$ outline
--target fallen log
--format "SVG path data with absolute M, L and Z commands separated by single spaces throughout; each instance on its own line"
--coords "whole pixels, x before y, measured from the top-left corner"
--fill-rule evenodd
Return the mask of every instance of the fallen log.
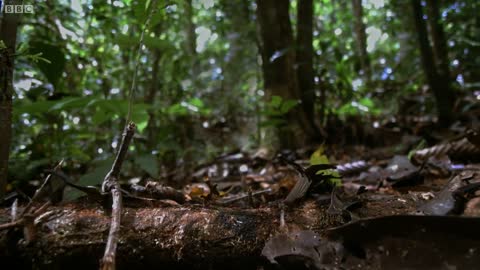
M 170 206 L 166 207 L 125 208 L 122 217 L 118 250 L 117 267 L 123 269 L 138 267 L 146 268 L 163 266 L 176 269 L 185 267 L 200 268 L 221 268 L 246 269 L 261 264 L 263 260 L 260 255 L 266 241 L 280 229 L 280 210 L 276 206 L 253 209 L 244 209 L 195 206 Z M 20 269 L 73 269 L 97 269 L 105 247 L 110 223 L 110 215 L 101 207 L 81 207 L 72 204 L 63 206 L 51 207 L 35 220 L 37 232 L 35 241 L 26 244 L 22 239 L 21 228 L 0 231 L 0 257 L 2 264 L 12 265 Z M 313 200 L 298 206 L 285 209 L 285 219 L 288 230 L 298 230 L 305 229 L 319 231 L 342 223 L 342 217 L 327 214 L 326 206 L 319 207 Z M 9 210 L 0 209 L 0 223 L 9 222 Z

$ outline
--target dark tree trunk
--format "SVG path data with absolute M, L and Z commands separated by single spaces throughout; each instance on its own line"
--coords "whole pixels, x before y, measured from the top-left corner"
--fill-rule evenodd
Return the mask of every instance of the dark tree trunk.
M 156 94 L 160 91 L 161 87 L 160 79 L 160 61 L 162 57 L 162 52 L 159 48 L 154 48 L 152 53 L 153 53 L 151 80 L 144 97 L 144 102 L 147 104 L 153 104 Z M 153 111 L 148 111 L 149 117 L 147 126 L 146 130 L 147 132 L 147 146 L 151 149 L 155 146 L 156 142 L 155 137 L 156 132 L 155 123 L 155 115 Z M 161 22 L 155 26 L 154 31 L 156 37 L 160 36 L 162 29 L 162 22 Z
M 264 80 L 264 87 L 268 98 L 276 95 L 281 97 L 285 100 L 295 99 L 296 100 L 301 100 L 298 89 L 296 72 L 294 68 L 295 58 L 295 52 L 293 48 L 293 38 L 292 29 L 289 16 L 289 0 L 257 0 L 257 16 L 260 29 L 260 38 Z M 292 148 L 300 146 L 316 135 L 301 106 L 298 106 L 287 114 L 287 119 L 289 127 L 283 129 L 279 129 L 278 134 L 280 141 L 280 147 L 285 148 Z M 298 130 L 302 134 L 294 134 Z
M 361 0 L 352 0 L 352 4 L 353 8 L 355 36 L 356 36 L 357 51 L 360 62 L 361 68 L 365 79 L 368 85 L 371 79 L 371 66 L 369 57 L 367 51 L 366 36 L 365 29 L 365 25 L 363 22 L 363 9 Z
M 432 0 L 427 0 L 427 8 L 428 20 L 433 48 L 433 53 L 437 71 L 441 77 L 444 77 L 446 83 L 450 84 L 450 80 L 449 61 L 448 54 L 447 43 L 443 27 L 440 16 L 439 7 L 438 1 Z
M 196 26 L 193 19 L 195 12 L 194 12 L 192 0 L 185 0 L 185 6 L 186 26 L 185 24 L 187 54 L 189 58 L 188 62 L 191 67 L 189 74 L 191 77 L 192 84 L 194 88 L 201 88 L 201 81 L 197 79 L 200 72 L 200 67 L 198 59 L 198 55 L 196 49 L 197 45 L 196 40 L 197 37 L 195 33 Z M 193 149 L 191 146 L 195 138 L 194 126 L 192 116 L 190 115 L 186 115 L 177 117 L 177 122 L 180 123 L 181 135 L 180 141 L 183 148 L 183 158 L 182 171 L 188 174 L 191 169 L 190 165 L 194 159 L 193 153 Z
M 14 58 L 19 14 L 14 14 L 4 13 L 0 25 L 0 38 L 4 43 L 6 47 L 5 49 L 0 49 L 0 131 L 0 198 L 2 198 L 6 191 L 8 171 L 8 163 L 12 132 L 12 110 L 13 82 Z M 11 4 L 15 1 L 7 1 L 7 4 Z
M 411 0 L 413 11 L 415 25 L 417 32 L 417 36 L 421 54 L 421 58 L 424 71 L 429 87 L 434 95 L 436 101 L 437 111 L 439 122 L 442 126 L 448 126 L 452 120 L 452 109 L 454 102 L 454 96 L 451 88 L 449 84 L 449 79 L 439 73 L 435 65 L 433 51 L 429 43 L 428 35 L 425 20 L 423 19 L 424 13 L 423 13 L 420 0 Z
M 315 98 L 314 75 L 313 61 L 314 57 L 313 44 L 313 0 L 299 0 L 298 4 L 297 23 L 297 50 L 296 54 L 297 66 L 297 73 L 298 85 L 303 109 L 309 123 L 319 136 L 318 128 L 316 127 L 315 116 Z

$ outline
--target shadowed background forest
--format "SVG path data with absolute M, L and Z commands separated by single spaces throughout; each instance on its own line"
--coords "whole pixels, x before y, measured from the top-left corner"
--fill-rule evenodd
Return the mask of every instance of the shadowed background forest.
M 83 185 L 98 185 L 109 168 L 121 139 L 121 132 L 128 113 L 129 93 L 136 73 L 136 82 L 133 93 L 132 119 L 138 127 L 123 173 L 129 176 L 181 179 L 197 166 L 225 153 L 240 151 L 253 153 L 262 148 L 269 153 L 285 149 L 313 149 L 322 143 L 335 147 L 358 144 L 376 147 L 397 145 L 404 134 L 426 137 L 432 142 L 442 139 L 431 135 L 432 128 L 448 127 L 454 131 L 456 126 L 478 126 L 480 111 L 480 2 L 473 0 L 422 1 L 350 0 L 321 1 L 303 0 L 215 0 L 153 1 L 146 0 L 70 1 L 35 1 L 33 14 L 2 14 L 0 29 L 2 111 L 0 165 L 0 195 L 43 177 L 44 170 L 65 159 L 64 171 Z M 140 37 L 146 26 L 143 44 L 139 51 Z

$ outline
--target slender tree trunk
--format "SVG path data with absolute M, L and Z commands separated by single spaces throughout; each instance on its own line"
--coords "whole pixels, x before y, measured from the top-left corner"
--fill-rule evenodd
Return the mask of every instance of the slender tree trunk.
M 308 123 L 315 132 L 314 136 L 319 138 L 320 134 L 315 121 L 315 92 L 313 60 L 314 60 L 313 39 L 313 0 L 298 0 L 297 25 L 297 48 L 296 57 L 298 85 L 303 109 L 307 118 Z
M 193 88 L 201 88 L 201 81 L 197 79 L 200 72 L 200 67 L 198 59 L 198 55 L 196 49 L 197 45 L 196 40 L 197 37 L 195 33 L 196 26 L 193 19 L 194 17 L 194 9 L 192 0 L 185 0 L 185 6 L 186 26 L 185 24 L 187 54 L 189 57 L 189 64 L 192 66 L 189 74 L 192 82 Z M 183 155 L 182 172 L 188 174 L 192 167 L 191 164 L 194 160 L 192 143 L 195 139 L 193 120 L 191 115 L 186 115 L 177 117 L 177 121 L 181 126 L 181 144 L 184 150 Z
M 160 62 L 162 55 L 161 49 L 153 49 L 153 55 L 151 79 L 147 92 L 145 93 L 144 100 L 145 104 L 153 104 L 156 94 L 161 90 L 161 84 L 159 80 L 160 72 Z M 148 111 L 149 117 L 147 127 L 147 147 L 151 148 L 155 146 L 156 142 L 155 141 L 155 115 L 152 111 Z M 160 34 L 162 29 L 162 23 L 158 23 L 155 27 L 154 33 L 157 38 Z
M 424 71 L 429 87 L 434 95 L 436 101 L 437 111 L 439 122 L 442 126 L 447 126 L 451 123 L 452 117 L 452 109 L 454 102 L 454 96 L 449 84 L 449 80 L 447 79 L 439 73 L 435 65 L 433 51 L 429 42 L 426 24 L 423 18 L 424 15 L 422 9 L 420 0 L 411 0 L 413 10 L 415 26 L 417 31 L 417 36 L 421 54 L 421 58 Z
M 289 0 L 257 0 L 257 16 L 260 29 L 260 49 L 262 56 L 262 64 L 264 79 L 264 85 L 267 99 L 275 95 L 282 97 L 285 100 L 301 100 L 298 89 L 296 72 L 294 68 L 295 60 L 295 52 L 293 48 L 293 38 L 292 29 L 289 16 Z M 280 141 L 280 147 L 285 148 L 294 148 L 306 143 L 306 140 L 316 135 L 301 106 L 297 106 L 287 114 L 288 127 L 278 130 L 277 135 Z M 299 131 L 302 134 L 294 134 Z
M 14 14 L 4 13 L 0 25 L 0 38 L 6 47 L 5 49 L 0 49 L 0 131 L 0 198 L 2 198 L 6 191 L 8 171 L 8 164 L 12 133 L 12 110 L 13 82 L 14 59 L 18 22 L 19 18 L 19 14 Z M 7 1 L 6 4 L 11 4 L 15 1 Z
M 367 52 L 366 36 L 365 29 L 365 25 L 363 22 L 363 13 L 362 0 L 352 0 L 353 11 L 354 19 L 354 26 L 356 39 L 358 58 L 359 56 L 361 68 L 363 72 L 363 75 L 368 85 L 371 80 L 371 68 L 370 59 Z
M 430 30 L 430 34 L 432 42 L 433 53 L 437 71 L 442 78 L 444 77 L 446 83 L 450 84 L 450 77 L 449 62 L 447 44 L 445 34 L 441 20 L 440 16 L 439 5 L 438 1 L 432 0 L 427 0 L 427 7 L 428 21 Z

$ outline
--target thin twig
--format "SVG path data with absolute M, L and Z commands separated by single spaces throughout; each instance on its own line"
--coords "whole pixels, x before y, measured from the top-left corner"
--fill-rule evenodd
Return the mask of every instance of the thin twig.
M 141 33 L 138 50 L 137 52 L 134 70 L 131 88 L 129 94 L 128 109 L 126 121 L 127 125 L 131 121 L 131 117 L 133 108 L 133 103 L 134 95 L 136 88 L 136 82 L 138 70 L 140 64 L 140 60 L 141 54 L 143 48 L 144 38 L 146 32 L 149 26 L 152 17 L 157 5 L 157 1 L 155 0 L 150 4 L 150 11 L 146 20 L 145 21 L 143 30 Z M 164 7 L 166 8 L 168 5 Z
M 0 225 L 0 231 L 3 230 L 19 226 L 23 223 L 23 219 L 19 219 L 17 220 L 12 222 L 1 224 Z
M 45 211 L 46 209 L 51 203 L 49 200 L 38 208 L 32 208 L 35 203 L 39 201 L 47 194 L 46 191 L 50 186 L 50 180 L 52 176 L 51 174 L 48 174 L 41 186 L 37 189 L 33 197 L 20 214 L 18 217 L 17 212 L 17 202 L 16 200 L 12 206 L 12 222 L 3 224 L 0 224 L 0 231 L 2 230 L 9 229 L 14 227 L 23 226 L 24 228 L 24 238 L 27 243 L 34 241 L 36 233 L 34 223 L 34 219 Z M 56 167 L 55 165 L 54 171 L 59 170 L 62 165 L 64 161 L 62 159 Z
M 46 189 L 51 187 L 50 186 L 50 180 L 52 176 L 52 174 L 48 174 L 42 184 L 36 191 L 34 195 L 31 200 L 23 210 L 20 215 L 20 217 L 22 217 L 27 213 L 29 212 L 33 204 L 39 201 L 46 193 Z M 64 160 L 63 159 L 54 167 L 53 171 L 58 171 L 61 167 L 63 164 Z
M 229 204 L 245 199 L 249 197 L 252 197 L 267 193 L 272 191 L 271 187 L 266 189 L 254 192 L 250 192 L 250 194 L 243 194 L 239 196 L 232 198 L 224 199 L 226 200 L 219 201 L 219 204 L 225 205 Z
M 12 202 L 11 213 L 11 217 L 12 221 L 13 221 L 17 220 L 18 214 L 18 199 L 15 199 L 13 203 Z
M 19 218 L 11 222 L 0 224 L 0 231 L 16 227 L 24 226 L 26 222 L 27 219 L 31 219 L 31 218 L 35 219 L 35 217 L 39 216 L 50 205 L 50 202 L 46 202 L 41 206 L 30 213 L 26 213 L 24 214 Z M 29 218 L 24 218 L 27 217 Z
M 112 214 L 110 228 L 104 255 L 101 262 L 101 269 L 107 270 L 116 269 L 115 261 L 116 255 L 116 250 L 120 234 L 120 229 L 122 209 L 122 195 L 119 182 L 118 181 L 122 164 L 126 157 L 127 151 L 135 130 L 135 123 L 129 123 L 125 130 L 120 147 L 115 160 L 110 171 L 105 178 L 102 187 L 102 192 L 110 192 L 112 196 Z
M 44 212 L 51 203 L 52 202 L 48 201 L 41 206 L 39 208 L 35 209 L 30 213 L 25 214 L 22 218 L 22 222 L 25 242 L 28 244 L 36 240 L 37 232 L 35 226 L 35 218 Z
M 102 260 L 102 264 L 101 269 L 105 270 L 116 269 L 115 261 L 116 253 L 117 246 L 120 233 L 120 229 L 122 209 L 122 198 L 118 182 L 113 183 L 114 186 L 111 190 L 113 200 L 112 205 L 112 214 L 109 234 L 105 250 L 104 256 Z
M 120 147 L 120 148 L 117 154 L 111 170 L 107 174 L 104 180 L 102 187 L 102 192 L 109 192 L 110 187 L 109 189 L 108 185 L 112 180 L 116 182 L 120 175 L 121 167 L 128 151 L 128 148 L 135 131 L 135 124 L 132 122 L 130 122 L 125 129 Z

